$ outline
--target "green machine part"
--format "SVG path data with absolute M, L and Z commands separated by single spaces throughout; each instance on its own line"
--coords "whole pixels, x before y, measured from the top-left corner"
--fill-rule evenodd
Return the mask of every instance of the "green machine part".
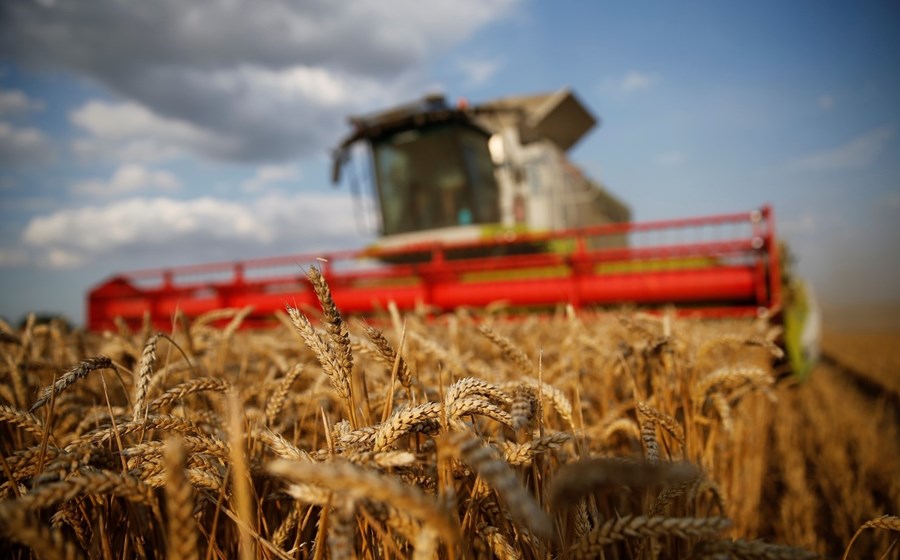
M 789 278 L 785 283 L 784 338 L 785 349 L 792 371 L 797 378 L 803 380 L 808 377 L 820 356 L 821 316 L 815 296 L 810 286 L 797 278 Z

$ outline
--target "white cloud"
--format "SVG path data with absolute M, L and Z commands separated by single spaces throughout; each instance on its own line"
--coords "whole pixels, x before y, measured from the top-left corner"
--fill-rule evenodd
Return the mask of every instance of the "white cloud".
M 43 103 L 37 100 L 31 99 L 24 92 L 17 90 L 8 90 L 0 89 L 0 115 L 9 114 L 15 114 L 27 112 L 33 110 L 38 110 L 43 108 Z
M 242 183 L 242 191 L 249 193 L 255 193 L 261 191 L 270 185 L 296 179 L 300 176 L 299 171 L 296 165 L 285 165 L 279 166 L 275 165 L 259 167 L 253 176 Z
M 464 77 L 464 80 L 469 87 L 479 86 L 484 84 L 490 80 L 501 66 L 501 62 L 496 59 L 475 59 L 467 58 L 459 61 L 458 65 Z
M 97 100 L 88 102 L 69 114 L 70 122 L 87 134 L 73 143 L 74 150 L 81 155 L 89 157 L 100 157 L 124 161 L 153 161 L 172 158 L 191 152 L 206 152 L 223 148 L 222 141 L 208 134 L 189 123 L 159 116 L 142 106 L 132 102 L 112 103 Z
M 823 110 L 831 110 L 835 105 L 835 98 L 831 95 L 826 94 L 819 97 L 818 103 L 819 107 Z
M 654 162 L 658 165 L 664 166 L 677 165 L 683 163 L 686 159 L 686 155 L 680 151 L 668 151 L 657 155 L 654 159 Z
M 658 74 L 652 73 L 646 73 L 633 70 L 627 73 L 618 83 L 618 89 L 623 93 L 630 93 L 648 89 L 653 85 L 658 82 L 660 78 Z
M 322 150 L 338 139 L 347 115 L 408 98 L 427 82 L 425 62 L 470 37 L 477 30 L 509 15 L 519 0 L 352 0 L 337 2 L 290 2 L 279 0 L 200 2 L 188 5 L 176 0 L 156 0 L 145 10 L 122 10 L 119 0 L 92 0 L 44 9 L 34 3 L 18 3 L 0 18 L 0 52 L 16 52 L 20 66 L 51 67 L 86 77 L 128 102 L 120 105 L 92 102 L 72 118 L 87 134 L 74 145 L 82 155 L 109 155 L 119 161 L 147 161 L 189 153 L 228 161 L 270 161 L 296 159 Z M 478 70 L 485 76 L 491 69 Z
M 821 171 L 860 168 L 866 167 L 878 158 L 895 135 L 894 127 L 889 125 L 874 129 L 852 139 L 838 147 L 817 152 L 800 157 L 790 162 L 789 167 L 797 170 L 812 171 Z
M 176 190 L 180 185 L 180 181 L 173 175 L 167 171 L 149 169 L 139 164 L 126 164 L 119 167 L 108 181 L 98 180 L 89 180 L 76 183 L 72 187 L 72 193 L 79 195 L 104 196 L 115 196 L 132 193 L 139 190 L 150 189 L 168 191 Z
M 85 262 L 85 258 L 81 255 L 77 253 L 63 249 L 54 248 L 49 250 L 43 257 L 41 264 L 51 268 L 71 268 L 79 266 Z
M 178 250 L 207 255 L 214 249 L 237 246 L 263 248 L 291 242 L 292 250 L 322 248 L 326 249 L 341 240 L 358 239 L 351 197 L 302 194 L 289 196 L 273 194 L 246 204 L 212 197 L 182 200 L 163 197 L 127 199 L 102 205 L 63 210 L 34 218 L 28 223 L 22 235 L 23 244 L 37 253 L 36 261 L 51 267 L 75 266 L 103 257 L 121 255 L 137 249 L 155 251 L 159 258 L 171 258 Z
M 620 97 L 629 96 L 641 91 L 645 91 L 650 89 L 661 81 L 661 77 L 659 73 L 643 72 L 635 70 L 630 70 L 623 76 L 605 79 L 599 86 L 600 91 L 607 95 L 614 95 Z
M 50 146 L 48 140 L 38 129 L 29 127 L 15 127 L 5 122 L 0 121 L 0 165 L 7 166 L 21 166 L 45 162 L 50 156 Z

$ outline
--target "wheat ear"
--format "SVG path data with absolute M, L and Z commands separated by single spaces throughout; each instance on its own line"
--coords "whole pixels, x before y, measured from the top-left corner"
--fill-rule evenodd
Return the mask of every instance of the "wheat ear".
M 346 402 L 348 407 L 352 410 L 350 402 L 350 377 L 343 367 L 342 363 L 337 359 L 329 344 L 313 327 L 306 316 L 301 313 L 295 308 L 288 306 L 287 309 L 291 322 L 306 344 L 316 355 L 338 396 Z
M 36 436 L 39 440 L 43 437 L 45 429 L 42 421 L 32 414 L 8 405 L 0 405 L 0 422 L 4 422 L 21 429 Z
M 457 533 L 454 524 L 445 510 L 416 487 L 405 485 L 396 479 L 344 462 L 336 462 L 325 464 L 300 462 L 282 459 L 278 459 L 268 464 L 268 470 L 272 475 L 280 477 L 297 484 L 314 484 L 355 500 L 367 499 L 388 504 L 415 517 L 423 523 L 436 529 L 448 546 L 455 542 Z
M 39 393 L 38 398 L 28 411 L 33 412 L 48 402 L 54 394 L 58 395 L 69 386 L 83 378 L 92 371 L 100 369 L 113 369 L 113 364 L 109 357 L 102 356 L 98 356 L 83 361 L 60 377 L 53 385 L 43 388 Z
M 137 421 L 144 417 L 145 413 L 145 401 L 153 370 L 156 359 L 156 349 L 161 333 L 156 333 L 147 340 L 144 346 L 139 368 L 136 375 L 134 392 L 133 407 L 133 420 Z
M 278 383 L 275 389 L 270 396 L 266 405 L 266 415 L 267 425 L 272 425 L 280 414 L 290 388 L 296 379 L 299 377 L 303 370 L 303 364 L 295 364 Z
M 368 338 L 374 345 L 378 352 L 379 357 L 389 366 L 393 366 L 394 362 L 399 360 L 397 368 L 397 378 L 403 387 L 409 388 L 412 380 L 409 369 L 404 359 L 398 356 L 390 342 L 386 339 L 381 331 L 368 325 L 364 325 L 364 330 Z
M 307 276 L 321 304 L 325 321 L 325 326 L 332 344 L 336 357 L 336 361 L 339 365 L 342 373 L 346 378 L 350 380 L 353 364 L 353 359 L 349 333 L 338 309 L 333 300 L 330 288 L 319 270 L 315 267 L 310 267 Z
M 536 535 L 546 538 L 553 538 L 553 523 L 534 498 L 519 482 L 516 475 L 496 449 L 483 443 L 479 438 L 468 432 L 457 432 L 450 437 L 450 444 L 461 460 L 468 464 L 490 487 L 494 489 L 507 506 L 513 518 L 527 527 Z
M 695 480 L 698 475 L 697 469 L 688 463 L 652 463 L 648 461 L 636 461 L 605 458 L 583 460 L 566 465 L 559 470 L 550 485 L 549 494 L 551 505 L 557 509 L 573 504 L 589 492 L 601 489 L 627 486 L 632 488 L 676 485 Z
M 506 358 L 513 362 L 519 369 L 522 376 L 534 377 L 535 369 L 533 363 L 522 350 L 507 338 L 494 331 L 490 326 L 483 324 L 479 326 L 479 332 L 500 348 Z
M 200 377 L 186 381 L 167 390 L 161 395 L 153 400 L 149 405 L 149 410 L 154 411 L 166 406 L 177 400 L 181 399 L 190 394 L 205 391 L 224 392 L 231 388 L 231 384 L 226 380 L 219 377 Z
M 732 524 L 728 519 L 719 517 L 700 518 L 686 517 L 661 517 L 626 516 L 616 519 L 610 519 L 590 532 L 585 539 L 576 544 L 572 551 L 572 556 L 576 558 L 594 558 L 602 554 L 602 546 L 630 538 L 644 538 L 671 535 L 685 539 L 692 538 L 709 538 L 715 536 Z
M 852 537 L 845 550 L 842 560 L 847 560 L 850 550 L 858 536 L 865 530 L 871 528 L 876 528 L 896 531 L 900 531 L 900 516 L 890 515 L 883 515 L 868 521 L 861 526 Z
M 777 544 L 767 543 L 757 540 L 750 541 L 737 539 L 738 540 L 719 540 L 702 542 L 693 549 L 693 557 L 701 560 L 706 559 L 735 558 L 741 560 L 813 560 L 821 557 L 816 553 L 800 548 Z

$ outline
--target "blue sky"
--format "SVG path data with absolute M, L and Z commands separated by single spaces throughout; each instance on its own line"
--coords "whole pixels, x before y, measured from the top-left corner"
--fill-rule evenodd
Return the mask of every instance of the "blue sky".
M 116 0 L 85 2 L 7 0 L 0 7 L 0 313 L 13 321 L 29 310 L 63 312 L 80 323 L 87 289 L 117 270 L 360 246 L 370 236 L 357 227 L 348 188 L 333 190 L 329 183 L 328 149 L 347 131 L 345 116 L 388 106 L 436 90 L 475 101 L 571 86 L 603 122 L 571 152 L 575 162 L 630 204 L 637 220 L 748 210 L 772 202 L 780 231 L 798 255 L 800 270 L 827 304 L 900 302 L 900 264 L 895 247 L 900 240 L 900 8 L 893 2 L 541 2 L 522 0 L 419 2 L 408 0 L 329 2 L 190 2 L 155 0 L 138 4 Z

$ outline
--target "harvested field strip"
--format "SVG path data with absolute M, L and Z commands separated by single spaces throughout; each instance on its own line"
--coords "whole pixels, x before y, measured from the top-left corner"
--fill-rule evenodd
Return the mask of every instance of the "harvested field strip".
M 900 335 L 896 331 L 856 332 L 826 331 L 822 341 L 826 356 L 875 384 L 879 385 L 896 395 L 900 395 Z
M 768 538 L 792 542 L 830 557 L 839 557 L 857 528 L 878 515 L 896 513 L 900 501 L 900 429 L 896 420 L 898 413 L 892 400 L 879 394 L 861 390 L 859 381 L 847 375 L 846 370 L 822 363 L 813 373 L 808 382 L 798 386 L 785 386 L 780 391 L 776 415 L 779 420 L 772 426 L 775 451 L 770 457 L 769 471 L 772 479 L 767 487 L 763 503 L 771 510 L 770 521 L 761 533 Z M 877 558 L 891 547 L 898 535 L 889 531 L 868 531 L 861 535 L 854 544 L 850 558 Z M 895 546 L 887 558 L 897 558 L 900 553 Z

